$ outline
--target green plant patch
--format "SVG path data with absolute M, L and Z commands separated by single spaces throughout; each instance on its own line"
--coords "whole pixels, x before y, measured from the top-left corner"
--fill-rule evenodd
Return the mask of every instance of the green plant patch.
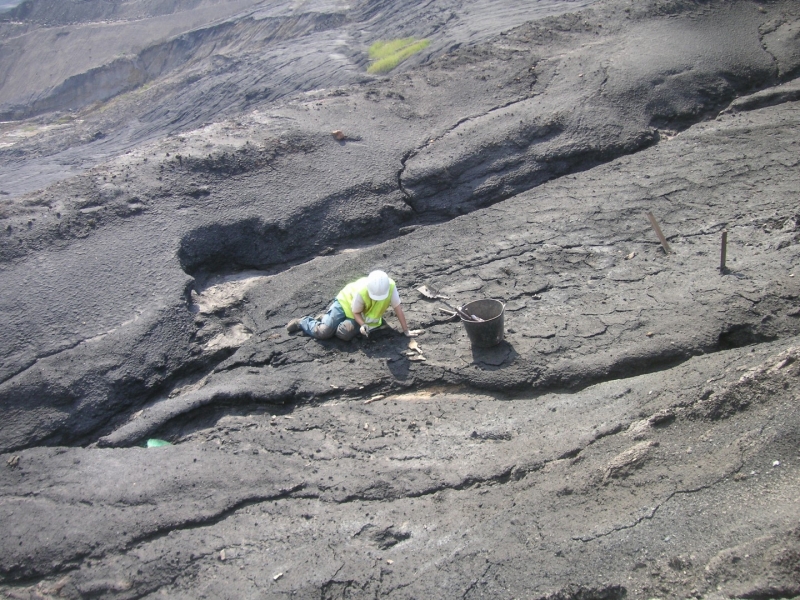
M 378 74 L 387 73 L 396 67 L 403 61 L 427 47 L 430 43 L 428 39 L 418 40 L 413 37 L 394 39 L 393 40 L 376 42 L 370 46 L 369 55 L 373 62 L 367 69 L 368 73 Z

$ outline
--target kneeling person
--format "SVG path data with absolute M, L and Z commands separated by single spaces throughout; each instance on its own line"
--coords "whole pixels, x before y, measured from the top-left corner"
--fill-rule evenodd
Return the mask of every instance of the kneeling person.
M 326 313 L 316 318 L 306 316 L 300 319 L 294 319 L 287 324 L 287 332 L 294 333 L 301 330 L 308 335 L 317 339 L 328 339 L 334 336 L 346 341 L 353 339 L 358 334 L 368 336 L 370 330 L 380 327 L 383 322 L 382 318 L 387 309 L 391 306 L 398 318 L 404 333 L 408 338 L 417 335 L 409 330 L 394 281 L 384 271 L 374 270 L 367 276 L 349 284 L 340 291 Z

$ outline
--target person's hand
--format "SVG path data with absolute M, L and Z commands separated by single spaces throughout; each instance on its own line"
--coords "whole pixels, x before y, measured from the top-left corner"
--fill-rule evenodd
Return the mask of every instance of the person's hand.
M 360 332 L 362 336 L 367 337 L 369 336 L 369 327 L 367 324 L 363 324 L 360 328 Z
M 419 335 L 419 330 L 406 330 L 405 332 L 404 330 L 404 335 L 409 338 L 416 337 Z

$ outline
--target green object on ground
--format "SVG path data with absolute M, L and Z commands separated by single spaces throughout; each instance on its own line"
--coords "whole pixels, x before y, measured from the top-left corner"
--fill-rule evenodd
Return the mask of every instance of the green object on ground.
M 167 441 L 159 439 L 149 439 L 147 442 L 147 447 L 150 448 L 160 447 L 173 445 Z
M 386 73 L 392 70 L 401 62 L 418 52 L 427 47 L 430 43 L 428 39 L 418 40 L 413 37 L 392 40 L 375 42 L 371 45 L 369 51 L 369 56 L 374 62 L 368 67 L 367 72 L 372 73 Z

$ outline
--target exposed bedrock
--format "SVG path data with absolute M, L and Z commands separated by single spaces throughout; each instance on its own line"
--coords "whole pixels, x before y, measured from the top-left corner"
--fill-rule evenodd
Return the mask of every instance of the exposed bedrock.
M 658 140 L 657 128 L 679 130 L 717 111 L 741 93 L 775 81 L 778 75 L 776 61 L 763 47 L 758 29 L 746 24 L 754 9 L 741 3 L 727 9 L 692 20 L 634 23 L 622 38 L 588 44 L 556 58 L 537 62 L 526 75 L 536 81 L 531 97 L 509 103 L 487 113 L 463 119 L 447 132 L 430 140 L 406 159 L 399 180 L 412 205 L 419 211 L 436 210 L 454 214 L 510 196 L 556 176 L 644 148 Z M 509 43 L 529 43 L 538 33 L 523 27 L 509 35 Z M 799 43 L 788 36 L 787 48 L 797 49 Z M 792 59 L 790 70 L 796 69 L 796 60 Z
M 611 2 L 580 13 L 547 18 L 508 33 L 499 44 L 486 40 L 526 20 L 577 7 L 575 2 L 521 8 L 489 0 L 465 14 L 444 3 L 425 9 L 413 3 L 389 6 L 372 2 L 348 9 L 340 3 L 327 4 L 322 12 L 246 10 L 215 26 L 194 29 L 142 49 L 117 48 L 117 41 L 141 37 L 150 29 L 134 20 L 88 28 L 105 36 L 97 40 L 42 33 L 47 39 L 31 41 L 32 48 L 49 48 L 54 44 L 88 44 L 117 52 L 107 60 L 71 74 L 70 81 L 88 92 L 108 97 L 115 85 L 127 91 L 105 104 L 102 111 L 58 114 L 18 126 L 12 147 L 0 148 L 6 167 L 0 167 L 0 190 L 15 195 L 36 189 L 34 181 L 59 179 L 95 164 L 86 157 L 110 157 L 167 132 L 176 133 L 271 104 L 290 95 L 377 80 L 379 90 L 394 92 L 385 100 L 413 131 L 413 139 L 401 145 L 402 155 L 410 155 L 465 120 L 545 92 L 548 86 L 555 85 L 542 114 L 524 116 L 521 132 L 571 111 L 590 125 L 614 123 L 619 130 L 605 130 L 610 137 L 599 142 L 589 134 L 580 136 L 571 151 L 564 147 L 566 164 L 529 165 L 485 187 L 507 194 L 581 163 L 588 165 L 651 140 L 654 127 L 680 128 L 703 117 L 746 90 L 790 77 L 797 71 L 796 13 L 790 3 L 769 3 L 762 13 L 752 4 L 740 1 L 724 8 L 675 5 L 637 8 Z M 388 90 L 385 80 L 365 76 L 366 50 L 375 38 L 390 38 L 399 31 L 433 40 L 425 55 L 401 67 L 409 77 L 398 77 Z M 9 57 L 10 79 L 19 68 L 18 83 L 8 79 L 4 94 L 32 84 L 38 91 L 26 92 L 19 106 L 28 108 L 44 90 L 61 89 L 68 96 L 78 89 L 57 78 L 35 85 L 35 80 L 54 76 L 35 66 L 54 57 L 71 67 L 87 57 L 67 45 L 39 60 L 30 48 L 18 51 L 31 65 Z M 466 163 L 449 175 L 423 161 L 416 165 L 411 188 L 417 176 L 458 178 Z M 411 68 L 428 59 L 428 66 L 421 77 Z M 661 12 L 678 14 L 691 13 L 690 18 L 658 17 Z M 342 114 L 337 123 L 324 123 L 337 128 L 350 124 Z M 538 156 L 533 147 L 530 158 L 535 163 L 551 156 Z M 27 142 L 30 127 L 43 131 Z M 341 11 L 347 12 L 347 22 L 335 22 Z M 603 99 L 606 75 L 610 82 L 609 95 Z M 436 13 L 420 19 L 419 12 L 427 9 Z M 153 17 L 161 28 L 172 21 Z M 612 63 L 601 59 L 604 54 L 617 56 Z M 297 22 L 297 31 L 282 22 Z
M 176 19 L 181 11 L 166 18 L 158 17 L 124 20 L 97 25 L 61 27 L 54 34 L 50 28 L 34 29 L 5 43 L 7 82 L 1 95 L 0 116 L 5 120 L 18 120 L 53 111 L 74 111 L 135 89 L 194 61 L 196 70 L 203 61 L 213 62 L 213 56 L 217 56 L 216 71 L 230 71 L 232 65 L 221 57 L 223 53 L 242 52 L 241 46 L 277 44 L 288 39 L 301 38 L 311 33 L 343 25 L 343 14 L 338 12 L 301 12 L 295 15 L 253 15 L 251 2 L 238 1 L 229 8 L 220 6 L 208 12 L 230 17 L 221 22 L 195 29 L 188 28 Z M 56 59 L 56 68 L 36 71 L 27 67 L 27 61 L 33 61 L 36 43 L 63 46 L 64 53 Z M 106 42 L 110 47 L 96 49 L 98 57 L 80 56 L 70 65 L 71 49 L 75 47 L 74 40 L 61 40 L 59 35 L 64 36 L 83 36 L 88 45 Z M 190 29 L 168 40 L 153 39 L 154 33 L 171 34 L 174 29 Z M 135 45 L 128 47 L 118 45 L 130 40 L 130 33 L 139 33 L 140 37 Z M 61 81 L 54 73 L 72 73 Z M 242 10 L 248 8 L 252 9 L 233 18 L 236 9 Z M 75 68 L 81 66 L 87 67 L 84 72 Z M 140 46 L 147 41 L 152 42 L 145 47 Z M 9 60 L 16 53 L 16 61 Z
M 200 385 L 159 400 L 100 440 L 105 445 L 127 445 L 214 404 L 277 402 L 317 399 L 344 394 L 357 397 L 439 385 L 521 394 L 534 390 L 581 388 L 592 383 L 671 367 L 694 355 L 761 343 L 799 333 L 797 267 L 800 218 L 791 200 L 796 178 L 792 171 L 798 160 L 792 139 L 798 108 L 795 103 L 742 116 L 728 117 L 695 128 L 646 151 L 540 187 L 493 206 L 440 225 L 421 228 L 402 238 L 356 252 L 321 257 L 278 274 L 253 276 L 239 293 L 241 319 L 253 333 L 235 354 L 217 364 Z M 325 307 L 342 283 L 374 265 L 384 266 L 396 276 L 402 288 L 406 315 L 426 332 L 418 341 L 425 360 L 412 361 L 403 338 L 391 333 L 359 343 L 317 342 L 301 336 L 287 339 L 282 326 L 295 314 L 314 314 Z M 426 280 L 460 303 L 484 297 L 499 298 L 506 303 L 506 341 L 494 349 L 472 349 L 462 327 L 412 288 Z M 664 255 L 644 215 L 655 211 L 670 238 L 671 254 Z M 719 272 L 719 240 L 724 227 L 732 240 L 727 275 Z M 756 192 L 762 200 L 764 213 L 742 212 L 742 204 Z M 194 297 L 199 307 L 208 291 Z M 759 164 L 757 172 L 745 164 Z M 200 319 L 204 326 L 214 317 Z
M 464 14 L 457 2 L 439 2 L 435 7 L 421 3 L 395 3 L 373 0 L 350 3 L 339 0 L 298 5 L 239 0 L 230 2 L 174 3 L 108 3 L 89 2 L 57 4 L 35 0 L 25 3 L 6 16 L 7 23 L 0 22 L 0 33 L 9 32 L 0 55 L 0 67 L 6 76 L 6 84 L 0 90 L 0 114 L 5 119 L 24 119 L 51 111 L 74 111 L 148 85 L 157 79 L 175 77 L 162 88 L 161 96 L 136 111 L 169 130 L 213 119 L 212 115 L 286 97 L 297 92 L 372 80 L 364 71 L 368 61 L 367 48 L 376 39 L 395 37 L 398 31 L 433 41 L 423 57 L 439 54 L 451 47 L 481 41 L 533 18 L 574 10 L 592 1 L 550 1 L 537 6 L 510 6 L 498 0 L 488 0 Z M 62 21 L 65 13 L 77 15 L 69 24 Z M 36 68 L 45 56 L 48 60 L 49 69 Z M 215 102 L 202 106 L 209 93 L 215 95 Z M 194 106 L 193 115 L 184 114 L 188 106 Z M 75 52 L 74 48 L 88 48 L 92 52 Z
M 0 595 L 16 598 L 479 598 L 558 600 L 800 597 L 798 520 L 800 423 L 800 97 L 797 2 L 606 0 L 527 23 L 566 5 L 485 0 L 469 2 L 264 3 L 206 0 L 152 3 L 80 1 L 87 24 L 43 23 L 40 0 L 24 4 L 32 21 L 0 24 L 0 60 L 26 33 L 50 41 L 55 69 L 71 35 L 117 31 L 123 38 L 103 51 L 117 53 L 139 26 L 163 36 L 115 58 L 128 67 L 151 51 L 150 82 L 71 115 L 51 114 L 0 128 Z M 388 328 L 350 343 L 287 334 L 289 319 L 323 311 L 341 286 L 377 267 L 396 278 L 410 327 L 423 331 L 411 345 L 389 313 Z M 416 289 L 426 283 L 454 305 L 493 297 L 505 303 L 505 340 L 491 349 L 472 348 L 462 324 Z M 366 49 L 374 39 L 429 35 L 432 45 L 388 77 L 365 76 Z M 87 66 L 89 53 L 62 81 L 113 61 Z M 662 247 L 646 214 L 658 221 L 670 250 Z M 726 266 L 719 268 L 722 232 L 727 232 Z M 144 448 L 151 437 L 171 446 Z
M 3 249 L 9 280 L 30 291 L 22 303 L 14 285 L 4 287 L 4 379 L 0 391 L 33 439 L 67 444 L 103 436 L 108 443 L 127 444 L 185 412 L 220 401 L 280 401 L 321 398 L 337 389 L 377 391 L 444 383 L 502 392 L 577 385 L 669 366 L 696 354 L 796 333 L 798 320 L 791 315 L 797 282 L 763 270 L 762 253 L 790 269 L 795 256 L 797 212 L 790 191 L 796 180 L 796 110 L 785 85 L 774 112 L 757 110 L 705 124 L 693 133 L 657 132 L 652 125 L 686 127 L 744 89 L 778 79 L 774 58 L 759 43 L 759 26 L 769 17 L 747 2 L 706 8 L 689 17 L 637 19 L 610 34 L 596 35 L 591 12 L 578 28 L 565 16 L 547 21 L 562 28 L 522 27 L 492 46 L 466 50 L 380 84 L 313 95 L 268 112 L 259 111 L 138 149 L 79 178 L 8 203 Z M 381 265 L 399 280 L 410 318 L 427 330 L 425 361 L 408 362 L 399 339 L 389 336 L 362 347 L 273 338 L 293 315 L 321 311 L 347 279 Z M 508 301 L 508 342 L 488 353 L 470 351 L 460 325 L 442 319 L 435 306 L 416 297 L 413 286 L 430 279 L 460 301 L 489 296 Z M 272 274 L 222 310 L 194 316 L 190 275 L 197 276 L 196 288 L 217 270 L 264 268 Z M 730 254 L 740 271 L 704 288 L 714 273 L 719 231 L 727 226 L 746 254 Z M 676 256 L 661 256 L 642 213 L 655 211 L 676 247 Z M 114 354 L 87 342 L 146 312 L 152 326 L 120 328 Z M 27 444 L 9 421 L 1 447 L 11 449 Z M 159 409 L 132 426 L 124 422 L 149 401 Z M 185 397 L 179 390 L 184 376 L 209 376 Z M 400 233 L 406 236 L 353 252 L 342 252 L 367 241 L 377 243 Z M 525 193 L 517 193 L 562 173 L 581 171 Z M 424 226 L 490 204 L 495 206 L 434 226 Z M 688 41 L 697 27 L 710 33 L 694 48 Z M 756 189 L 765 200 L 756 208 L 743 208 Z M 82 406 L 66 428 L 63 406 Z M 746 109 L 775 102 L 762 92 Z M 98 407 L 107 398 L 119 398 L 119 420 L 111 419 L 117 402 Z M 36 402 L 28 407 L 21 389 L 36 391 Z M 338 142 L 329 133 L 341 127 L 348 137 Z M 629 160 L 613 159 L 653 144 Z M 342 350 L 353 362 L 337 368 Z M 239 380 L 243 367 L 258 371 Z M 281 270 L 317 255 L 311 263 Z M 146 332 L 173 331 L 161 338 Z
M 102 593 L 105 597 L 136 598 L 157 591 L 179 597 L 230 592 L 247 595 L 267 586 L 269 597 L 305 594 L 347 584 L 355 597 L 454 597 L 475 586 L 492 596 L 595 598 L 618 597 L 649 597 L 663 585 L 677 595 L 725 590 L 726 597 L 742 597 L 769 585 L 800 590 L 794 559 L 800 546 L 793 502 L 780 500 L 797 492 L 798 405 L 790 399 L 798 390 L 800 362 L 796 338 L 697 357 L 671 370 L 595 385 L 580 392 L 503 401 L 465 392 L 391 396 L 373 403 L 337 402 L 266 411 L 254 407 L 182 423 L 180 445 L 158 449 L 36 448 L 1 457 L 12 466 L 0 470 L 1 512 L 5 529 L 0 556 L 0 586 L 21 593 L 58 588 L 64 598 Z M 712 527 L 708 512 L 727 516 Z
M 305 209 L 280 220 L 258 217 L 227 223 L 216 223 L 202 226 L 190 232 L 181 240 L 178 256 L 182 269 L 190 274 L 223 272 L 247 269 L 273 269 L 278 265 L 285 265 L 308 259 L 309 255 L 333 252 L 333 246 L 339 247 L 349 242 L 357 244 L 380 240 L 397 231 L 412 218 L 411 211 L 399 193 L 390 189 L 374 189 L 370 186 L 359 186 L 313 203 Z
M 113 423 L 120 413 L 137 406 L 141 398 L 150 396 L 162 389 L 176 377 L 206 366 L 206 360 L 195 360 L 189 342 L 195 329 L 184 307 L 177 306 L 171 315 L 161 309 L 138 316 L 133 323 L 124 323 L 118 328 L 59 351 L 53 355 L 34 358 L 22 371 L 3 382 L 0 398 L 5 417 L 0 427 L 0 435 L 8 449 L 38 444 L 57 445 L 93 440 L 89 435 L 105 424 Z
M 113 4 L 99 0 L 68 0 L 64 1 L 52 0 L 29 0 L 20 3 L 14 8 L 3 15 L 5 20 L 30 22 L 48 26 L 113 21 L 118 20 L 127 21 L 149 17 L 165 17 L 182 13 L 184 18 L 195 18 L 199 9 L 209 8 L 227 1 L 223 0 L 122 0 Z

